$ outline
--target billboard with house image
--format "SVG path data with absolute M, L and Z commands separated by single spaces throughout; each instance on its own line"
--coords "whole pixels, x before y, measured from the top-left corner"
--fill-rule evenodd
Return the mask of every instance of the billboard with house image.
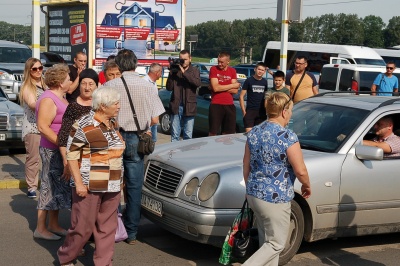
M 139 0 L 135 1 L 125 0 L 116 1 L 110 0 L 96 0 L 96 59 L 107 58 L 110 54 L 115 54 L 121 49 L 130 49 L 134 51 L 138 59 L 167 59 L 174 52 L 181 50 L 182 36 L 184 28 L 183 22 L 183 0 Z

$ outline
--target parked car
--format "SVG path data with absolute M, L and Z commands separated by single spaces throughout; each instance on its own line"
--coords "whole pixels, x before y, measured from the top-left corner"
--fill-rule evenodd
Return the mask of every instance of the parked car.
M 333 91 L 369 91 L 375 79 L 380 73 L 384 73 L 386 70 L 385 66 L 366 65 L 342 64 L 325 64 L 322 69 L 319 81 L 319 88 L 320 92 Z M 393 74 L 400 79 L 400 71 L 396 69 Z
M 0 88 L 0 149 L 8 149 L 12 152 L 20 150 L 24 148 L 24 144 L 22 140 L 22 125 L 24 113 L 22 108 L 17 104 L 11 101 L 5 92 Z M 16 99 L 16 94 L 11 94 L 9 95 Z
M 8 41 L 0 40 L 0 87 L 5 93 L 10 94 L 17 94 L 17 99 L 22 81 L 25 63 L 32 55 L 32 51 L 28 46 L 18 43 Z
M 313 195 L 308 199 L 301 198 L 301 182 L 295 181 L 295 195 L 292 205 L 290 233 L 284 250 L 280 256 L 280 264 L 287 263 L 296 253 L 302 241 L 313 242 L 321 239 L 400 232 L 400 199 L 399 186 L 400 158 L 383 158 L 383 152 L 380 148 L 361 145 L 364 139 L 372 139 L 372 127 L 381 118 L 388 115 L 394 116 L 395 130 L 400 128 L 400 98 L 396 97 L 345 95 L 329 95 L 319 95 L 301 101 L 294 106 L 289 126 L 298 136 L 310 178 Z M 157 146 L 155 152 L 147 158 L 145 170 L 145 180 L 142 193 L 142 212 L 147 218 L 165 229 L 187 239 L 220 247 L 235 217 L 241 208 L 245 195 L 245 184 L 243 178 L 243 156 L 246 139 L 246 134 L 234 134 L 181 141 Z M 345 137 L 341 141 L 336 137 L 341 134 Z
M 209 129 L 208 119 L 209 111 L 209 107 L 211 100 L 211 92 L 208 87 L 208 85 L 197 88 L 197 114 L 194 121 L 194 132 L 207 133 L 208 135 Z M 159 96 L 162 102 L 166 112 L 162 114 L 159 118 L 161 132 L 165 134 L 170 134 L 171 124 L 171 112 L 169 108 L 169 104 L 171 96 L 171 91 L 167 91 L 166 89 L 160 89 L 159 92 Z M 239 92 L 233 96 L 234 102 L 236 109 L 236 132 L 244 132 L 243 118 L 241 109 L 240 107 L 239 98 L 241 86 Z M 244 79 L 237 79 L 243 86 Z
M 46 67 L 50 67 L 54 65 L 54 64 L 63 63 L 67 63 L 64 59 L 63 57 L 56 53 L 50 52 L 41 52 L 40 55 L 40 59 L 42 64 Z

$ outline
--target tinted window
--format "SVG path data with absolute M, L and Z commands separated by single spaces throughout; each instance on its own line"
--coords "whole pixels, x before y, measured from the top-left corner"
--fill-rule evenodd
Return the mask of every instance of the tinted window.
M 337 78 L 339 69 L 337 68 L 324 68 L 322 74 L 320 78 L 320 83 L 319 88 L 322 89 L 326 90 L 330 90 L 334 91 L 336 88 Z
M 386 65 L 384 60 L 378 59 L 371 59 L 359 58 L 355 58 L 356 63 L 358 64 L 375 65 L 384 66 Z
M 302 148 L 307 149 L 330 152 L 335 152 L 349 137 L 352 133 L 364 119 L 368 115 L 369 111 L 348 107 L 314 103 L 300 102 L 293 107 L 293 114 L 288 127 L 293 130 L 298 136 Z M 341 135 L 341 138 L 337 138 Z
M 329 62 L 331 56 L 336 57 L 339 55 L 338 54 L 326 53 L 318 52 L 314 52 L 298 51 L 296 54 L 295 58 L 299 56 L 305 56 L 308 60 L 308 71 L 315 72 L 321 72 L 322 68 L 323 65 L 331 63 Z M 294 62 L 292 62 L 291 66 L 293 69 L 294 65 Z
M 377 76 L 378 74 L 379 76 L 380 72 L 366 72 L 360 71 L 359 74 L 359 90 L 362 91 L 370 91 L 371 85 L 372 87 L 373 82 Z
M 340 77 L 339 86 L 339 91 L 347 91 L 351 89 L 351 86 L 353 78 L 354 70 L 342 69 Z
M 397 65 L 395 66 L 400 66 L 400 57 L 385 56 L 381 56 L 384 60 L 387 63 L 391 61 L 395 63 Z
M 4 47 L 0 47 L 0 62 L 11 63 L 24 63 L 32 56 L 32 52 L 30 49 L 26 48 L 18 48 Z

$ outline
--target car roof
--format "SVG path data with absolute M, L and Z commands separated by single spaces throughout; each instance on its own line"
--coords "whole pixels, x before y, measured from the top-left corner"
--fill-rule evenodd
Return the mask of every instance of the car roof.
M 357 95 L 344 95 L 344 93 L 340 93 L 336 94 L 331 92 L 326 93 L 322 93 L 310 98 L 303 100 L 306 102 L 312 102 L 332 105 L 343 106 L 350 106 L 355 108 L 367 110 L 371 111 L 379 107 L 386 106 L 394 104 L 400 104 L 400 97 L 384 96 Z
M 2 40 L 0 40 L 0 47 L 9 47 L 24 48 L 29 48 L 26 45 L 14 42 Z

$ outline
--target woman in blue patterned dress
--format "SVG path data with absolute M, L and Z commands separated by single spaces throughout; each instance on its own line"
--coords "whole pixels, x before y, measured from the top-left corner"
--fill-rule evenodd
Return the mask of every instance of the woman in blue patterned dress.
M 294 196 L 294 190 L 293 185 L 296 178 L 302 183 L 301 192 L 304 198 L 310 197 L 311 193 L 309 178 L 298 139 L 296 134 L 289 129 L 285 128 L 288 124 L 292 114 L 293 102 L 285 93 L 276 92 L 268 95 L 266 99 L 266 108 L 268 120 L 253 128 L 248 134 L 243 161 L 243 172 L 246 185 L 246 191 L 248 202 L 256 217 L 260 247 L 243 265 L 278 265 L 279 255 L 283 249 L 288 235 L 290 222 L 291 202 Z

